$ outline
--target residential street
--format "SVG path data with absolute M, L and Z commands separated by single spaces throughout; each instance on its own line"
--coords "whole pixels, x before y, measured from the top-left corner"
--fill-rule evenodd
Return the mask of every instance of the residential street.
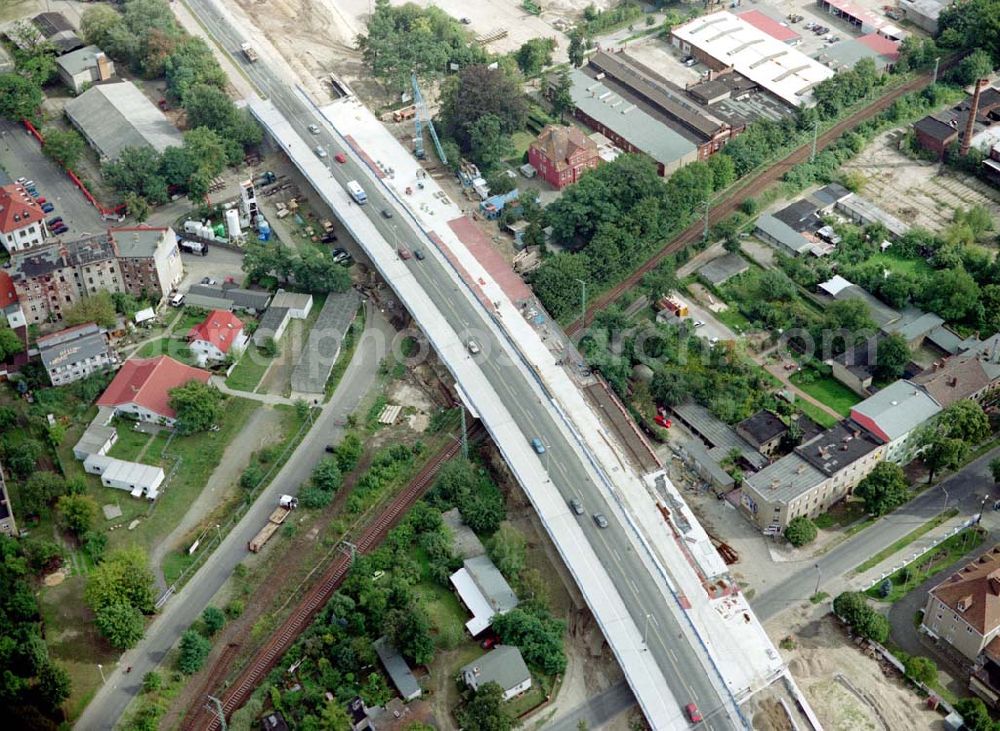
M 817 569 L 821 572 L 819 587 L 832 595 L 845 588 L 844 576 L 867 559 L 878 553 L 949 507 L 959 507 L 959 518 L 972 516 L 978 512 L 984 496 L 996 494 L 993 480 L 989 473 L 989 462 L 1000 455 L 999 447 L 982 456 L 936 486 L 927 490 L 905 505 L 831 550 L 816 561 L 810 560 L 795 564 L 788 564 L 789 576 L 782 582 L 764 590 L 750 602 L 761 621 L 766 621 L 784 610 L 809 598 L 816 591 Z
M 143 676 L 158 665 L 188 627 L 195 621 L 239 563 L 248 555 L 247 543 L 267 520 L 281 494 L 295 494 L 323 455 L 325 446 L 340 439 L 345 431 L 341 426 L 376 382 L 379 362 L 392 335 L 391 327 L 377 309 L 367 304 L 365 335 L 361 337 L 354 356 L 332 398 L 323 408 L 313 427 L 275 478 L 213 554 L 178 594 L 168 601 L 160 614 L 149 627 L 139 646 L 125 653 L 113 671 L 105 670 L 107 681 L 90 702 L 74 728 L 89 731 L 104 731 L 114 727 L 130 702 L 140 691 Z M 123 670 L 132 667 L 127 677 Z

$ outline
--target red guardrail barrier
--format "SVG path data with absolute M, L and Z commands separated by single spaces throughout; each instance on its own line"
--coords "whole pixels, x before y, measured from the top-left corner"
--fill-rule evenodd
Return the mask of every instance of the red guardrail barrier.
M 122 203 L 112 208 L 105 207 L 97 200 L 78 176 L 70 169 L 64 167 L 64 170 L 75 186 L 82 192 L 85 197 L 100 213 L 102 217 L 119 219 L 124 216 L 126 206 Z M 40 131 L 29 120 L 25 119 L 22 122 L 30 134 L 36 138 L 40 144 L 44 144 L 44 138 Z

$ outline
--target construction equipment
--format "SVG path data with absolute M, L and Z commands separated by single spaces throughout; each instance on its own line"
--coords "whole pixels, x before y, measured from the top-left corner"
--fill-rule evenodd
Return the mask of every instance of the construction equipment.
M 439 158 L 443 164 L 447 165 L 447 158 L 442 147 L 418 84 L 416 74 L 412 73 L 411 78 L 413 93 L 413 98 L 417 113 L 414 117 L 415 129 L 415 153 L 418 159 L 424 159 L 426 155 L 423 144 L 423 124 L 426 123 Z
M 251 63 L 255 63 L 258 59 L 258 55 L 256 51 L 252 45 L 247 42 L 241 43 L 241 50 L 246 59 Z

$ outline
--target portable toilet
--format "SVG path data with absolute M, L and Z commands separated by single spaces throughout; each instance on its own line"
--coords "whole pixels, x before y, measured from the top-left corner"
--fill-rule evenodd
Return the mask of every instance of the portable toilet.
M 271 236 L 271 228 L 267 220 L 262 217 L 258 217 L 258 237 L 260 241 L 269 241 Z

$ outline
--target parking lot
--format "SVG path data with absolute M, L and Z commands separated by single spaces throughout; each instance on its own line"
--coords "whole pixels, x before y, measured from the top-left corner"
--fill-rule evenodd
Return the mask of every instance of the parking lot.
M 215 280 L 220 284 L 225 281 L 227 277 L 233 277 L 236 283 L 242 285 L 245 275 L 242 269 L 242 253 L 217 246 L 209 246 L 209 251 L 205 256 L 182 253 L 182 260 L 184 268 L 184 278 L 178 288 L 180 292 L 186 293 L 192 285 L 200 283 L 205 276 Z M 184 237 L 180 232 L 179 237 Z
M 19 124 L 0 120 L 0 165 L 11 179 L 25 177 L 34 181 L 39 194 L 54 205 L 54 210 L 46 215 L 46 220 L 59 216 L 69 229 L 63 236 L 75 238 L 104 230 L 107 226 L 98 212 L 70 180 L 62 169 L 44 155 L 37 140 Z

